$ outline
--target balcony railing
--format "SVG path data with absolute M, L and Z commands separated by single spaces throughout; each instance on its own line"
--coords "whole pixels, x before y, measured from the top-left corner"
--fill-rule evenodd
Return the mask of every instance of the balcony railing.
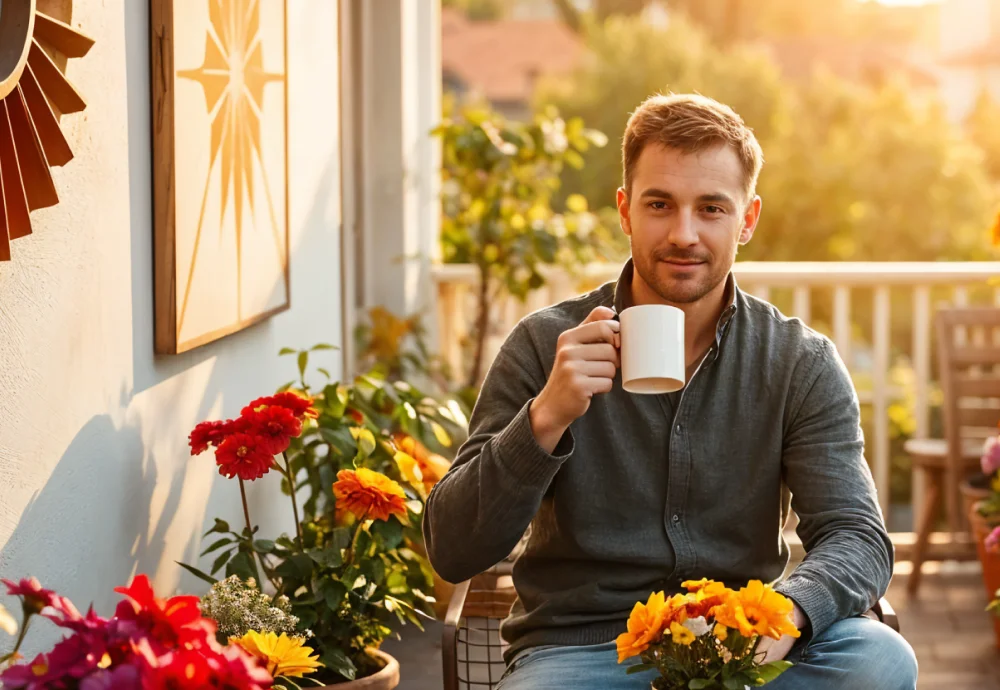
M 906 391 L 912 404 L 913 438 L 926 438 L 931 434 L 932 378 L 933 312 L 944 305 L 1000 304 L 1000 283 L 993 283 L 1000 275 L 1000 262 L 898 262 L 737 262 L 734 272 L 741 289 L 774 303 L 787 314 L 795 316 L 831 337 L 858 384 L 861 405 L 871 406 L 871 430 L 866 447 L 885 516 L 890 519 L 891 432 L 890 405 L 905 393 L 890 381 L 891 366 L 902 356 L 913 367 L 912 388 Z M 468 367 L 465 346 L 474 321 L 478 272 L 473 265 L 444 265 L 432 269 L 438 292 L 437 334 L 440 351 L 454 372 L 463 371 Z M 595 263 L 572 275 L 556 270 L 546 273 L 547 284 L 530 295 L 525 304 L 508 298 L 491 313 L 484 365 L 488 366 L 502 341 L 521 317 L 617 278 L 621 266 Z M 919 505 L 924 487 L 913 485 L 913 506 Z M 912 530 L 909 518 L 903 518 L 904 526 L 896 519 L 897 529 Z M 971 333 L 972 339 L 993 337 L 997 334 Z

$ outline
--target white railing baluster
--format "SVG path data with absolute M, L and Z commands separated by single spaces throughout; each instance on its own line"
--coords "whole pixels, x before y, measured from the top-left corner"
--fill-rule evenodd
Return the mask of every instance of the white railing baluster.
M 793 297 L 793 315 L 799 318 L 808 325 L 811 321 L 811 297 L 810 290 L 808 286 L 799 285 L 794 288 Z
M 834 290 L 833 319 L 834 341 L 843 360 L 847 366 L 851 366 L 851 299 L 850 288 L 846 285 L 836 285 Z
M 875 287 L 873 313 L 874 355 L 872 383 L 872 393 L 874 436 L 874 477 L 881 507 L 886 520 L 889 518 L 890 496 L 890 448 L 888 408 L 889 400 L 888 378 L 890 347 L 890 314 L 891 307 L 889 286 L 880 286 Z
M 915 398 L 914 406 L 915 424 L 914 438 L 921 439 L 929 438 L 930 430 L 930 394 L 932 325 L 931 320 L 931 291 L 929 286 L 919 285 L 914 288 L 912 334 L 912 344 Z M 926 489 L 924 474 L 913 475 L 911 503 L 914 525 L 912 529 L 916 532 L 916 523 L 922 507 Z

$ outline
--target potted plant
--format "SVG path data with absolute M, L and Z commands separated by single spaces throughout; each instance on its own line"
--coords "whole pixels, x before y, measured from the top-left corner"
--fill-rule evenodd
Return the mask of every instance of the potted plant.
M 982 475 L 988 479 L 988 488 L 984 497 L 974 501 L 968 513 L 979 560 L 982 567 L 984 584 L 988 597 L 992 598 L 994 594 L 1000 587 L 1000 552 L 997 547 L 1000 542 L 1000 532 L 997 528 L 1000 523 L 1000 438 L 993 436 L 986 440 L 981 459 Z M 1000 648 L 1000 618 L 993 617 L 997 647 Z
M 420 625 L 420 617 L 434 614 L 433 572 L 420 551 L 420 522 L 427 493 L 446 468 L 420 457 L 427 436 L 440 445 L 452 443 L 449 428 L 460 430 L 464 419 L 456 405 L 435 401 L 403 381 L 389 383 L 375 374 L 361 376 L 350 385 L 331 383 L 314 392 L 304 381 L 310 351 L 286 351 L 296 355 L 302 380 L 246 406 L 237 419 L 199 423 L 190 436 L 192 455 L 213 448 L 220 473 L 238 481 L 243 501 L 245 526 L 238 532 L 221 519 L 205 534 L 217 537 L 202 553 L 216 558 L 208 572 L 183 564 L 190 572 L 218 587 L 215 574 L 224 569 L 226 577 L 237 576 L 242 587 L 261 585 L 276 608 L 284 607 L 296 619 L 295 632 L 316 650 L 321 666 L 309 677 L 318 682 L 348 688 L 363 681 L 366 688 L 394 688 L 398 680 L 398 664 L 378 649 L 382 641 L 405 621 Z M 273 472 L 280 476 L 293 512 L 297 532 L 271 540 L 259 538 L 245 499 L 245 484 Z

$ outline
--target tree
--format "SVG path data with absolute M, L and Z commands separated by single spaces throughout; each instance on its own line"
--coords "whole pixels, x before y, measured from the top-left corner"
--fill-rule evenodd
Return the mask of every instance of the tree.
M 555 103 L 567 116 L 578 116 L 620 141 L 629 112 L 653 92 L 699 92 L 733 106 L 755 131 L 762 145 L 766 161 L 759 188 L 765 202 L 760 229 L 740 258 L 776 260 L 923 260 L 986 258 L 989 246 L 985 239 L 995 196 L 978 153 L 945 118 L 940 106 L 913 98 L 904 85 L 889 82 L 877 88 L 856 86 L 828 74 L 819 74 L 804 88 L 786 81 L 768 58 L 743 45 L 721 49 L 688 22 L 674 21 L 665 31 L 632 18 L 616 17 L 601 25 L 590 26 L 587 40 L 594 57 L 573 77 L 545 87 L 538 100 Z M 612 204 L 614 191 L 621 183 L 620 146 L 586 152 L 586 167 L 564 173 L 564 188 L 584 193 L 593 209 Z
M 607 139 L 602 133 L 585 127 L 582 118 L 563 119 L 553 105 L 543 109 L 528 123 L 508 121 L 485 106 L 470 103 L 457 109 L 450 101 L 446 102 L 444 122 L 434 131 L 442 140 L 442 247 L 445 262 L 475 264 L 480 275 L 473 339 L 473 355 L 466 386 L 476 388 L 482 376 L 484 349 L 492 307 L 503 293 L 524 300 L 529 292 L 544 285 L 543 266 L 559 264 L 571 268 L 605 257 L 602 253 L 611 244 L 608 233 L 580 195 L 571 195 L 555 208 L 552 200 L 560 185 L 560 176 L 565 166 L 582 167 L 584 151 L 606 145 Z
M 1000 181 L 1000 126 L 1000 106 L 984 88 L 980 93 L 972 110 L 967 117 L 965 123 L 965 129 L 970 139 L 982 151 L 986 168 L 991 178 L 995 181 Z

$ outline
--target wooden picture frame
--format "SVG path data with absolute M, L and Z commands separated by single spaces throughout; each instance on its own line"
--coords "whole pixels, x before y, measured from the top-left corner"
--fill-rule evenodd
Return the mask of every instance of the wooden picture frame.
M 287 0 L 151 0 L 151 76 L 153 133 L 155 353 L 178 354 L 233 334 L 290 308 L 288 141 L 288 69 Z

